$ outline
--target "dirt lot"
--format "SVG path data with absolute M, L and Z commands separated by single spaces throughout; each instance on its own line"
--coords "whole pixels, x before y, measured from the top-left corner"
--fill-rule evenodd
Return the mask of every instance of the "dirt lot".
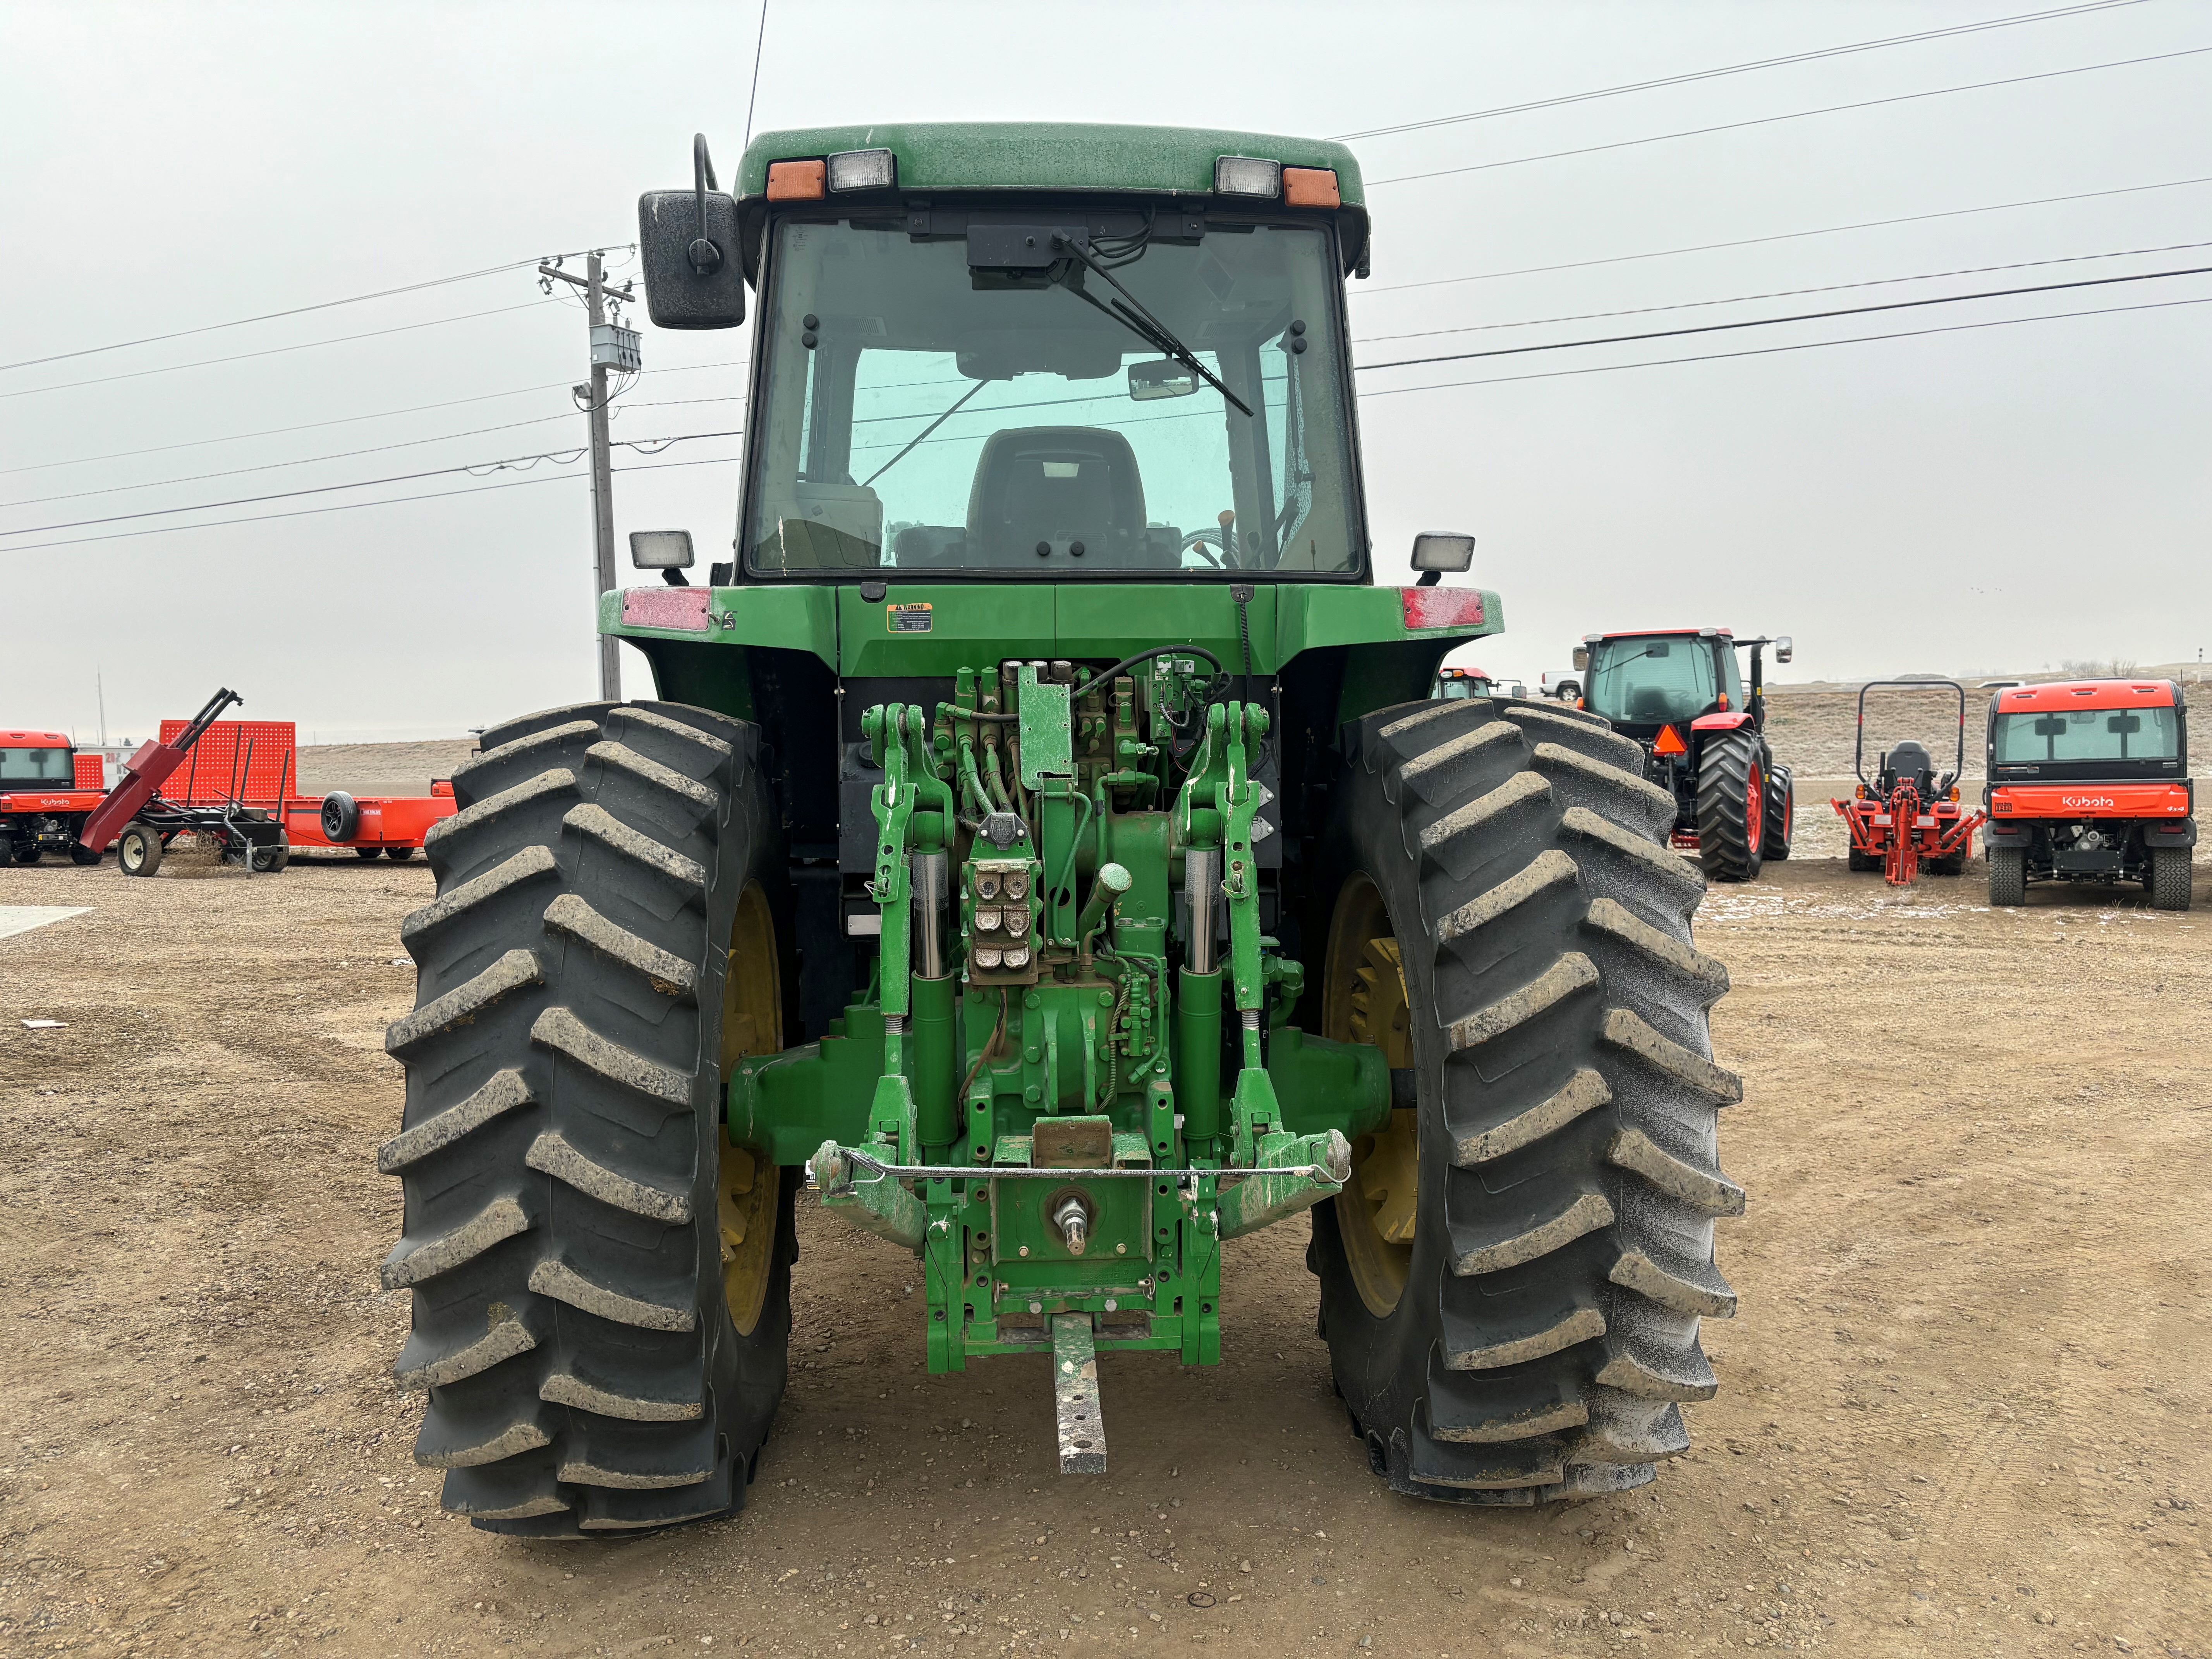
M 743 1516 L 674 1534 L 586 1547 L 509 1541 L 444 1519 L 409 1454 L 418 1411 L 386 1377 L 407 1315 L 374 1273 L 398 1227 L 398 1190 L 372 1170 L 402 1098 L 380 1033 L 411 999 L 396 923 L 432 890 L 426 867 L 345 861 L 254 878 L 177 857 L 151 882 L 54 866 L 0 872 L 0 902 L 94 907 L 0 947 L 0 1651 L 216 1655 L 1092 1650 L 1522 1656 L 1825 1647 L 1843 1654 L 2212 1654 L 2212 1455 L 2203 1428 L 2212 1405 L 2212 1092 L 2197 1062 L 2212 1028 L 2212 915 L 2150 914 L 2136 896 L 2039 891 L 2025 912 L 1989 913 L 1978 881 L 1929 881 L 1904 899 L 1832 862 L 1796 860 L 1709 900 L 1699 941 L 1733 969 L 1715 1047 L 1747 1079 L 1723 1146 L 1753 1205 L 1720 1247 L 1744 1312 L 1708 1333 L 1722 1395 L 1693 1413 L 1694 1450 L 1639 1492 L 1542 1512 L 1451 1510 L 1393 1499 L 1374 1481 L 1329 1390 L 1298 1221 L 1231 1247 L 1223 1368 L 1184 1372 L 1163 1355 L 1104 1358 L 1111 1475 L 1058 1478 L 1042 1362 L 988 1360 L 961 1377 L 927 1378 L 908 1259 L 802 1209 L 795 1368 L 781 1419 Z

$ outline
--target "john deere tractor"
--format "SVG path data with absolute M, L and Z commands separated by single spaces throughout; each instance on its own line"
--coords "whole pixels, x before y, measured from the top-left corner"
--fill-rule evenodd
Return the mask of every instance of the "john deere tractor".
M 657 697 L 550 709 L 490 728 L 428 846 L 438 895 L 404 923 L 419 994 L 387 1042 L 407 1071 L 405 1123 L 380 1159 L 404 1184 L 405 1224 L 383 1278 L 415 1293 L 399 1376 L 428 1395 L 417 1459 L 445 1471 L 444 1504 L 494 1530 L 545 1536 L 654 1528 L 739 1507 L 784 1391 L 799 1202 L 918 1257 L 922 1342 L 932 1373 L 1009 1356 L 1055 1390 L 1062 1471 L 1104 1468 L 1099 1351 L 1218 1363 L 1224 1243 L 1305 1213 L 1336 1386 L 1378 1474 L 1395 1491 L 1456 1503 L 1522 1504 L 1636 1486 L 1687 1443 L 1680 1406 L 1715 1392 L 1698 1328 L 1735 1300 L 1712 1263 L 1713 1223 L 1743 1203 L 1715 1158 L 1716 1113 L 1740 1088 L 1711 1058 L 1706 1015 L 1727 975 L 1691 942 L 1702 878 L 1665 848 L 1676 805 L 1602 720 L 1533 702 L 1431 696 L 1443 653 L 1502 626 L 1497 595 L 1439 580 L 1470 564 L 1470 538 L 1415 538 L 1413 586 L 1376 586 L 1359 463 L 1343 283 L 1366 270 L 1369 223 L 1353 155 L 1334 144 L 1237 132 L 1074 125 L 899 125 L 771 132 L 752 142 L 726 194 L 697 143 L 693 187 L 642 198 L 642 276 L 659 327 L 731 328 L 754 306 L 744 460 L 732 556 L 695 586 L 685 532 L 632 538 L 657 580 L 604 597 L 600 623 L 650 662 Z

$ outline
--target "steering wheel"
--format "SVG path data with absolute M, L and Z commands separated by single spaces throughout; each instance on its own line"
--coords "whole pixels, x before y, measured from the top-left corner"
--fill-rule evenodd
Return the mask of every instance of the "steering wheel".
M 1210 547 L 1220 549 L 1224 556 L 1227 550 L 1222 532 L 1201 530 L 1185 533 L 1182 551 L 1199 550 L 1209 567 L 1217 570 L 1225 568 L 1222 557 L 1206 550 Z

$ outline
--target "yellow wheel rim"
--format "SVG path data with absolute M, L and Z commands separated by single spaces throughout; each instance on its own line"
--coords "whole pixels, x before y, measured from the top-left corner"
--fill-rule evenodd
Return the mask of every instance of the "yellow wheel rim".
M 766 1297 L 774 1250 L 781 1173 L 779 1168 L 749 1148 L 731 1146 L 725 1139 L 720 1161 L 718 1206 L 726 1302 L 738 1333 L 750 1336 L 758 1323 Z M 719 1077 L 724 1089 L 741 1058 L 780 1051 L 781 1045 L 781 995 L 774 921 L 764 895 L 757 884 L 747 886 L 740 897 L 730 940 L 723 992 Z
M 1418 1209 L 1419 1152 L 1417 1111 L 1395 1109 L 1385 1128 L 1354 1141 L 1352 1181 L 1334 1201 L 1351 1275 L 1364 1303 L 1378 1317 L 1392 1313 L 1402 1295 L 1408 1276 Z M 1393 1070 L 1413 1066 L 1410 1000 L 1406 988 L 1402 959 L 1379 890 L 1367 876 L 1357 873 L 1346 883 L 1335 907 L 1328 941 L 1323 1000 L 1323 1035 L 1336 1041 L 1371 1043 L 1381 1048 Z

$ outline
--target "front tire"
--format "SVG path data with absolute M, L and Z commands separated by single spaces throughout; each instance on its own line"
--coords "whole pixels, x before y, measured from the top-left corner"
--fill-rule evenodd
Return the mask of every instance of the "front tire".
M 1743 1194 L 1717 1166 L 1717 1109 L 1741 1095 L 1737 1079 L 1711 1063 L 1706 1010 L 1726 988 L 1726 971 L 1689 943 L 1703 878 L 1665 847 L 1676 815 L 1672 794 L 1641 780 L 1642 751 L 1584 714 L 1479 700 L 1398 705 L 1355 725 L 1324 855 L 1326 911 L 1312 920 L 1329 940 L 1322 986 L 1325 1035 L 1382 1045 L 1393 1066 L 1412 1069 L 1418 1104 L 1355 1147 L 1352 1182 L 1314 1213 L 1312 1253 L 1336 1383 L 1376 1468 L 1398 1492 L 1456 1503 L 1518 1504 L 1638 1486 L 1688 1443 L 1679 1402 L 1711 1398 L 1717 1384 L 1698 1341 L 1700 1318 L 1731 1315 L 1735 1297 L 1712 1265 L 1713 1221 L 1741 1212 Z
M 408 1073 L 404 1131 L 379 1151 L 379 1167 L 405 1187 L 405 1235 L 384 1267 L 385 1285 L 414 1290 L 413 1328 L 396 1374 L 429 1395 L 416 1461 L 447 1471 L 442 1504 L 491 1531 L 563 1536 L 667 1526 L 739 1508 L 786 1381 L 793 1181 L 725 1139 L 722 1079 L 737 1056 L 780 1047 L 781 997 L 772 916 L 765 898 L 775 817 L 757 766 L 757 728 L 701 709 L 654 702 L 551 710 L 493 729 L 453 783 L 460 809 L 426 839 L 439 896 L 403 923 L 402 938 L 418 964 L 418 1005 L 386 1037 Z
M 1754 733 L 1741 729 L 1717 734 L 1706 741 L 1700 756 L 1696 798 L 1700 863 L 1708 878 L 1728 881 L 1747 881 L 1757 878 L 1763 862 L 1764 793 L 1759 742 Z

